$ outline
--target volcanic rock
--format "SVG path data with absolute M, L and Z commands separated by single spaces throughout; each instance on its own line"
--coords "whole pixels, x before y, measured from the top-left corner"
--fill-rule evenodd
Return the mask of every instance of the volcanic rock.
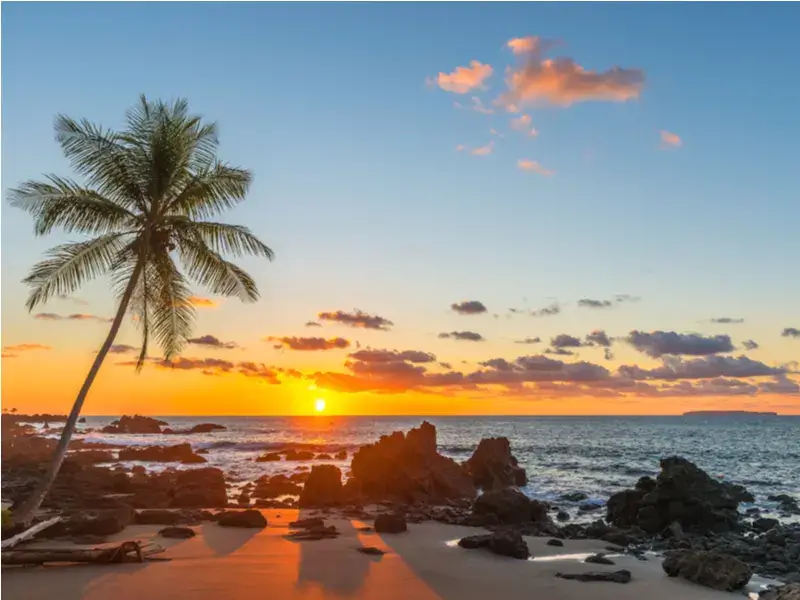
M 218 525 L 225 527 L 248 528 L 264 528 L 268 525 L 267 520 L 260 511 L 252 509 L 241 511 L 228 511 L 221 514 L 217 520 Z
M 683 550 L 675 550 L 666 554 L 662 567 L 666 574 L 671 577 L 680 577 L 704 586 L 723 591 L 734 591 L 743 588 L 749 581 L 752 575 L 751 569 L 747 564 L 732 556 L 720 553 L 705 551 Z
M 377 533 L 391 533 L 389 534 L 399 533 L 407 531 L 407 525 L 405 517 L 399 514 L 381 514 L 375 519 L 374 528 Z
M 311 507 L 334 506 L 339 505 L 342 501 L 343 496 L 342 475 L 338 467 L 331 465 L 319 465 L 312 467 L 299 498 L 299 504 L 301 508 Z
M 485 490 L 501 489 L 512 486 L 524 486 L 527 482 L 527 477 L 524 469 L 519 467 L 517 459 L 511 454 L 510 443 L 508 439 L 504 437 L 482 439 L 474 453 L 465 463 L 465 470 L 472 478 L 474 485 Z
M 148 434 L 155 433 L 161 433 L 161 426 L 168 423 L 149 417 L 137 415 L 131 416 L 126 415 L 114 421 L 100 430 L 104 433 Z
M 121 449 L 119 453 L 119 460 L 124 461 L 167 462 L 180 462 L 186 464 L 207 462 L 205 458 L 194 453 L 189 443 L 176 444 L 178 445 L 167 446 L 131 447 Z

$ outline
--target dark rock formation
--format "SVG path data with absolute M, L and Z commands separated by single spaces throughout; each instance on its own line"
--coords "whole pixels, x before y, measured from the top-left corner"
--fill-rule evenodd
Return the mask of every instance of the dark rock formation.
M 472 478 L 474 485 L 485 490 L 501 489 L 512 486 L 524 486 L 527 482 L 527 477 L 524 469 L 519 467 L 517 459 L 511 453 L 510 444 L 507 438 L 503 437 L 482 439 L 474 453 L 465 463 L 465 470 Z
M 780 586 L 761 593 L 759 596 L 759 600 L 800 600 L 800 583 L 791 583 L 786 585 Z
M 466 549 L 473 549 L 486 548 L 496 554 L 513 557 L 519 559 L 527 559 L 530 555 L 527 545 L 519 532 L 509 529 L 503 529 L 492 533 L 486 534 L 479 534 L 465 537 L 460 539 L 458 543 L 459 546 Z
M 779 521 L 777 519 L 765 518 L 758 518 L 753 521 L 752 526 L 753 529 L 759 532 L 765 532 L 770 530 L 779 525 Z
M 568 521 L 570 518 L 570 514 L 565 511 L 561 510 L 557 512 L 556 518 L 557 520 L 562 522 L 564 521 Z
M 564 501 L 573 502 L 579 502 L 587 500 L 588 496 L 584 493 L 580 492 L 571 492 L 569 493 L 565 493 L 560 496 L 560 500 Z
M 335 454 L 335 458 L 338 460 L 346 460 L 347 456 L 347 451 L 345 450 L 341 450 Z
M 251 496 L 257 498 L 276 498 L 285 495 L 297 495 L 302 492 L 302 488 L 292 481 L 285 475 L 279 474 L 271 477 L 267 475 L 260 477 L 255 483 L 255 487 Z
M 563 547 L 564 545 L 563 541 L 559 539 L 554 538 L 547 540 L 546 545 L 556 547 Z
M 547 507 L 544 503 L 527 498 L 524 494 L 514 489 L 504 489 L 485 492 L 474 501 L 473 508 L 473 513 L 478 516 L 495 515 L 499 523 L 506 524 L 520 524 L 525 523 L 552 524 L 548 516 Z
M 410 430 L 406 436 L 401 431 L 383 437 L 376 443 L 364 446 L 354 454 L 351 464 L 351 477 L 346 485 L 346 493 L 350 499 L 374 502 L 387 501 L 396 501 L 406 504 L 417 502 L 427 502 L 433 504 L 442 504 L 451 499 L 475 497 L 475 490 L 471 479 L 458 463 L 436 452 L 436 429 L 431 423 L 424 422 L 420 427 Z
M 195 469 L 177 472 L 174 476 L 174 485 L 171 490 L 172 496 L 170 506 L 174 508 L 212 508 L 223 507 L 227 505 L 227 494 L 223 472 L 219 468 L 207 467 L 205 468 Z
M 226 427 L 218 424 L 210 423 L 203 423 L 194 426 L 187 430 L 174 430 L 170 428 L 165 428 L 161 433 L 168 434 L 178 434 L 182 435 L 202 433 L 208 433 L 216 431 L 227 431 Z
M 289 528 L 304 529 L 310 529 L 319 528 L 324 526 L 324 522 L 322 518 L 313 517 L 294 521 L 289 523 Z
M 291 532 L 285 536 L 288 539 L 299 541 L 316 541 L 324 539 L 330 539 L 338 537 L 340 533 L 334 525 L 326 526 L 322 524 L 306 528 L 300 531 Z
M 332 458 L 329 454 L 325 453 L 320 453 L 322 454 L 318 454 L 315 458 L 315 460 L 331 460 Z
M 374 528 L 377 533 L 390 533 L 388 534 L 401 533 L 407 531 L 407 525 L 405 517 L 399 514 L 381 514 L 375 519 Z
M 734 591 L 743 588 L 749 581 L 752 575 L 752 571 L 748 565 L 736 558 L 725 554 L 712 552 L 688 550 L 677 550 L 668 553 L 662 565 L 663 570 L 669 577 L 680 577 L 704 586 L 723 591 Z
M 272 452 L 274 453 L 267 453 L 256 458 L 255 461 L 258 462 L 267 462 L 280 461 L 283 459 L 279 453 Z
M 250 509 L 242 511 L 229 511 L 225 512 L 218 517 L 217 522 L 220 526 L 226 527 L 247 528 L 265 528 L 268 524 L 266 519 L 259 510 Z
M 171 526 L 159 530 L 158 533 L 161 537 L 176 539 L 187 539 L 195 536 L 196 532 L 192 529 L 188 527 L 176 526 Z
M 613 565 L 616 563 L 602 554 L 592 554 L 584 560 L 585 563 L 607 565 Z
M 138 415 L 130 416 L 126 415 L 114 421 L 100 430 L 104 433 L 150 434 L 153 433 L 162 433 L 161 426 L 167 425 L 167 423 L 153 418 Z
M 375 547 L 367 546 L 363 546 L 365 547 L 359 547 L 355 550 L 363 554 L 374 556 L 381 556 L 385 554 L 385 551 Z
M 302 450 L 298 451 L 293 449 L 291 449 L 285 452 L 285 460 L 290 461 L 303 461 L 312 460 L 314 456 L 313 452 Z
M 312 507 L 335 506 L 341 504 L 343 496 L 342 475 L 338 467 L 331 465 L 318 465 L 312 467 L 299 498 L 299 506 L 303 508 Z
M 205 458 L 194 453 L 189 443 L 176 444 L 178 445 L 168 446 L 130 447 L 121 449 L 119 453 L 119 461 L 179 462 L 186 464 L 199 463 L 203 463 L 207 462 Z
M 606 572 L 565 573 L 557 572 L 555 576 L 563 579 L 574 580 L 584 582 L 611 582 L 625 584 L 630 582 L 632 578 L 630 571 L 626 570 L 617 570 L 619 571 Z
M 607 506 L 607 520 L 621 528 L 637 526 L 649 533 L 658 533 L 674 522 L 679 523 L 684 530 L 691 533 L 718 532 L 728 531 L 736 527 L 738 519 L 737 509 L 740 499 L 747 494 L 743 488 L 714 480 L 690 461 L 679 457 L 671 457 L 661 460 L 661 472 L 654 483 L 648 478 L 639 479 L 636 489 L 617 493 L 610 497 Z

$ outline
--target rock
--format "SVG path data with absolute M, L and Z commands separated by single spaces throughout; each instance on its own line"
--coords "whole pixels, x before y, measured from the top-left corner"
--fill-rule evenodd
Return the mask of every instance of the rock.
M 275 498 L 286 495 L 297 495 L 302 492 L 302 488 L 292 481 L 286 476 L 282 474 L 278 474 L 271 477 L 267 475 L 260 477 L 255 483 L 255 488 L 250 496 L 257 498 Z
M 528 547 L 520 534 L 513 530 L 506 530 L 493 533 L 487 547 L 495 554 L 512 557 L 518 559 L 527 559 L 530 555 Z
M 324 522 L 322 518 L 315 517 L 311 518 L 302 519 L 288 523 L 290 528 L 303 529 L 311 529 L 324 527 Z
M 582 582 L 612 582 L 624 584 L 628 583 L 632 580 L 631 572 L 627 570 L 617 570 L 619 571 L 607 572 L 564 573 L 558 572 L 554 576 L 564 579 L 581 581 Z
M 690 533 L 721 532 L 729 531 L 738 525 L 738 503 L 748 494 L 744 488 L 715 480 L 691 462 L 681 457 L 674 456 L 661 460 L 661 471 L 654 483 L 648 478 L 639 479 L 636 489 L 617 493 L 610 497 L 607 506 L 607 520 L 620 527 L 638 526 L 646 532 L 655 534 L 663 530 L 673 522 L 678 522 L 685 531 Z
M 447 500 L 474 497 L 475 489 L 471 479 L 457 462 L 436 452 L 436 428 L 428 422 L 423 422 L 419 428 L 411 429 L 406 436 L 401 432 L 395 432 L 388 436 L 382 436 L 378 442 L 361 447 L 352 457 L 351 466 L 352 475 L 345 486 L 346 495 L 354 500 L 374 502 L 397 501 L 402 503 L 425 502 L 432 504 L 444 504 Z
M 511 486 L 524 486 L 527 482 L 527 477 L 524 469 L 519 467 L 517 459 L 511 453 L 510 444 L 508 439 L 504 437 L 482 439 L 474 453 L 465 463 L 465 470 L 471 477 L 475 486 L 485 490 L 500 489 Z
M 286 535 L 285 538 L 297 541 L 317 541 L 323 539 L 329 539 L 338 537 L 340 534 L 335 526 L 325 526 L 323 525 L 304 529 L 300 531 L 296 531 Z
M 195 536 L 196 532 L 192 529 L 188 527 L 175 526 L 171 526 L 159 530 L 158 533 L 161 537 L 175 539 L 187 539 Z
M 602 554 L 593 554 L 589 556 L 583 561 L 586 563 L 606 565 L 614 565 L 615 563 L 614 561 L 606 557 Z
M 179 471 L 175 476 L 173 495 L 170 506 L 174 508 L 215 508 L 227 506 L 227 492 L 223 473 L 220 469 L 211 467 Z
M 780 494 L 776 495 L 772 495 L 768 496 L 768 500 L 773 501 L 778 503 L 778 509 L 795 514 L 800 513 L 800 506 L 795 498 L 786 494 Z
M 775 561 L 767 561 L 764 566 L 767 571 L 772 572 L 778 574 L 782 574 L 787 572 L 787 566 L 783 562 Z
M 680 540 L 684 539 L 685 535 L 681 526 L 679 522 L 674 521 L 661 533 L 662 537 L 666 539 L 671 539 Z
M 161 426 L 168 423 L 152 418 L 138 415 L 130 416 L 126 415 L 106 426 L 100 430 L 104 433 L 148 434 L 153 433 L 161 433 Z
M 167 462 L 181 462 L 186 464 L 195 463 L 203 463 L 207 462 L 205 458 L 194 453 L 189 443 L 184 443 L 171 446 L 130 447 L 119 450 L 119 460 L 124 461 Z
M 291 449 L 285 452 L 285 461 L 305 461 L 314 459 L 314 454 L 312 452 L 303 450 L 298 451 Z
M 114 462 L 115 458 L 113 454 L 106 450 L 88 450 L 82 450 L 74 452 L 70 452 L 64 460 L 83 465 L 89 465 L 93 464 Z
M 207 433 L 217 431 L 226 431 L 227 429 L 225 426 L 217 424 L 211 423 L 203 423 L 194 426 L 187 432 L 191 434 L 200 433 Z
M 331 460 L 332 458 L 329 454 L 325 453 L 320 453 L 322 454 L 318 454 L 315 458 L 315 460 Z
M 800 583 L 792 583 L 774 588 L 773 588 L 759 594 L 759 600 L 800 600 Z
M 134 511 L 129 505 L 120 508 L 89 511 L 85 511 L 72 516 L 65 525 L 69 534 L 80 536 L 90 535 L 95 536 L 106 536 L 121 532 L 129 525 L 133 523 Z
M 602 504 L 595 502 L 584 502 L 579 505 L 578 510 L 582 512 L 589 512 L 601 509 L 603 506 Z
M 385 554 L 385 551 L 375 547 L 365 546 L 367 547 L 359 547 L 355 550 L 363 554 L 377 556 L 381 556 Z
M 263 462 L 282 461 L 282 456 L 278 453 L 272 452 L 274 453 L 268 453 L 260 456 L 255 459 L 256 462 Z
M 561 510 L 557 512 L 556 518 L 557 520 L 562 522 L 564 521 L 568 521 L 570 518 L 570 514 L 565 511 Z
M 299 504 L 301 508 L 326 506 L 336 506 L 341 504 L 343 497 L 342 474 L 338 467 L 331 465 L 318 465 L 312 467 L 299 498 Z
M 492 514 L 497 516 L 500 523 L 513 524 L 531 521 L 531 502 L 523 493 L 513 489 L 505 489 L 484 492 L 475 501 L 473 505 L 473 512 L 477 515 L 483 515 Z
M 345 450 L 341 450 L 335 454 L 335 458 L 338 460 L 346 460 L 347 456 L 347 451 Z
M 777 519 L 765 518 L 758 518 L 753 521 L 752 526 L 753 529 L 759 532 L 766 532 L 770 530 L 779 525 L 779 521 Z
M 268 525 L 267 520 L 259 510 L 248 509 L 243 511 L 227 511 L 221 514 L 217 520 L 218 525 L 225 527 L 250 528 L 264 528 Z
M 478 535 L 466 536 L 458 541 L 459 546 L 466 549 L 475 549 L 488 547 L 490 541 L 492 537 L 492 534 L 476 534 Z
M 588 497 L 585 493 L 579 492 L 572 492 L 566 493 L 561 495 L 559 499 L 563 501 L 574 502 L 580 502 L 588 499 Z
M 407 531 L 407 525 L 405 517 L 399 514 L 381 514 L 375 519 L 374 528 L 377 533 L 391 533 L 389 534 L 399 533 Z
M 749 566 L 733 556 L 709 551 L 675 550 L 666 554 L 662 567 L 666 574 L 671 577 L 680 577 L 704 586 L 723 591 L 735 591 L 744 587 L 750 580 L 752 572 Z
M 554 538 L 547 540 L 546 545 L 550 546 L 559 547 L 563 547 L 564 545 L 563 541 L 555 538 Z

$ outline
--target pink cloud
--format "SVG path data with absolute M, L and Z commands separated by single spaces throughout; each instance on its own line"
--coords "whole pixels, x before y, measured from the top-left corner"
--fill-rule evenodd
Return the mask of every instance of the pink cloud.
M 494 141 L 490 141 L 487 145 L 481 147 L 475 148 L 471 150 L 471 154 L 478 156 L 483 156 L 491 154 L 493 150 L 494 146 Z
M 678 135 L 665 130 L 661 130 L 660 133 L 661 141 L 661 145 L 662 149 L 673 148 L 677 148 L 682 146 L 682 140 Z
M 535 128 L 531 127 L 532 120 L 530 116 L 526 114 L 524 114 L 519 117 L 510 119 L 511 128 L 520 131 L 525 131 L 528 136 L 533 137 L 537 137 L 539 132 Z
M 527 159 L 519 159 L 517 163 L 518 166 L 521 170 L 534 172 L 541 175 L 546 176 L 551 176 L 555 174 L 555 171 L 549 170 L 544 167 L 538 162 Z
M 484 81 L 493 74 L 493 68 L 489 65 L 483 64 L 473 59 L 468 67 L 458 67 L 451 73 L 440 72 L 432 82 L 444 90 L 460 94 L 465 94 L 474 89 L 478 89 L 483 87 Z

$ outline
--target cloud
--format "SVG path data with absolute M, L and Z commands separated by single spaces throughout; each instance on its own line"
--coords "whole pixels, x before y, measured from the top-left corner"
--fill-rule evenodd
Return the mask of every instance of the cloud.
M 556 174 L 556 172 L 543 167 L 539 162 L 528 159 L 523 158 L 518 160 L 517 163 L 518 168 L 524 171 L 534 172 L 543 176 L 551 176 Z
M 710 318 L 710 322 L 718 324 L 740 324 L 744 322 L 743 318 L 719 317 L 715 318 Z
M 543 55 L 554 46 L 554 42 L 533 38 L 518 38 L 509 42 L 512 51 L 524 59 L 519 67 L 508 69 L 506 81 L 509 91 L 500 98 L 500 103 L 518 108 L 520 104 L 547 103 L 564 107 L 578 102 L 593 101 L 611 101 L 620 102 L 638 98 L 644 85 L 645 76 L 642 70 L 616 67 L 600 72 L 588 70 L 576 63 L 572 58 L 564 57 L 546 60 Z
M 553 316 L 558 315 L 561 311 L 561 307 L 555 303 L 540 309 L 530 311 L 529 314 L 534 317 Z
M 405 361 L 413 363 L 430 363 L 436 361 L 436 355 L 422 351 L 410 350 L 403 351 L 379 349 L 364 349 L 353 353 L 349 354 L 350 358 L 367 363 Z
M 499 138 L 501 138 L 506 137 L 501 133 L 496 130 L 497 129 L 491 128 L 490 127 L 489 133 L 490 131 L 490 135 L 495 136 Z
M 661 146 L 662 149 L 679 148 L 682 144 L 682 140 L 678 135 L 665 130 L 660 130 Z
M 320 337 L 267 337 L 264 341 L 278 342 L 275 346 L 276 349 L 283 347 L 299 351 L 315 351 L 337 349 L 344 349 L 350 347 L 350 341 L 340 337 L 327 339 Z
M 521 340 L 515 340 L 514 343 L 519 344 L 524 344 L 528 345 L 541 343 L 541 341 L 542 341 L 540 337 L 528 337 Z
M 479 301 L 471 300 L 473 301 L 464 301 L 451 304 L 451 310 L 460 314 L 466 314 L 470 315 L 484 313 L 488 311 L 484 304 Z
M 35 343 L 24 343 L 20 344 L 3 346 L 2 351 L 2 358 L 16 358 L 19 352 L 38 351 L 47 351 L 52 350 L 51 346 Z
M 511 128 L 518 131 L 525 131 L 529 137 L 534 137 L 538 136 L 539 131 L 531 127 L 532 120 L 530 116 L 526 114 L 524 114 L 516 118 L 512 118 L 510 121 Z
M 755 341 L 753 340 L 746 340 L 742 342 L 742 346 L 747 350 L 753 350 L 759 348 L 759 344 Z
M 578 306 L 588 308 L 600 309 L 603 308 L 610 308 L 613 304 L 610 300 L 600 300 L 584 298 L 577 301 Z
M 439 86 L 443 90 L 459 94 L 465 94 L 475 89 L 482 88 L 486 79 L 492 75 L 494 69 L 489 65 L 480 63 L 479 61 L 473 60 L 468 67 L 459 66 L 451 73 L 439 72 L 437 76 L 433 79 L 428 81 Z
M 487 145 L 480 147 L 475 148 L 471 150 L 471 154 L 478 156 L 483 156 L 491 154 L 493 150 L 494 146 L 494 142 L 492 139 Z
M 461 152 L 465 150 L 465 146 L 462 144 L 458 144 L 455 148 L 455 149 L 457 152 Z
M 472 110 L 482 114 L 492 114 L 495 112 L 492 108 L 485 106 L 480 98 L 474 95 L 471 99 L 471 108 Z
M 305 324 L 306 327 L 321 327 L 323 326 L 319 323 L 315 321 L 307 321 Z
M 787 327 L 782 330 L 781 336 L 784 337 L 800 338 L 800 329 L 792 327 Z
M 478 333 L 469 331 L 454 331 L 447 333 L 441 333 L 437 336 L 440 338 L 447 338 L 466 341 L 476 341 L 474 342 L 485 341 L 482 335 Z
M 545 354 L 557 355 L 568 356 L 574 356 L 576 352 L 563 348 L 550 348 L 545 350 Z
M 659 380 L 700 379 L 720 377 L 744 378 L 786 374 L 786 369 L 782 367 L 772 367 L 743 355 L 736 357 L 711 356 L 687 360 L 674 356 L 667 356 L 662 359 L 662 365 L 651 369 L 642 368 L 635 365 L 624 365 L 619 368 L 620 375 L 633 380 L 643 380 L 654 379 Z
M 604 359 L 609 361 L 614 359 L 614 356 L 610 348 L 604 348 Z
M 109 349 L 109 353 L 116 354 L 122 354 L 137 351 L 138 349 L 133 346 L 125 344 L 114 344 Z
M 800 385 L 796 382 L 789 379 L 785 374 L 781 374 L 774 377 L 772 381 L 764 382 L 760 383 L 758 387 L 760 392 L 776 394 L 800 394 Z
M 214 336 L 212 335 L 204 335 L 200 337 L 187 340 L 189 344 L 202 345 L 222 349 L 231 349 L 239 347 L 235 342 L 223 342 Z
M 559 334 L 551 339 L 550 343 L 553 348 L 571 348 L 582 347 L 583 344 L 579 338 L 566 334 Z
M 282 373 L 291 376 L 297 376 L 301 374 L 293 369 L 270 368 L 263 364 L 249 361 L 236 362 L 215 358 L 202 358 L 180 357 L 169 362 L 153 357 L 148 357 L 146 360 L 157 368 L 176 371 L 187 371 L 196 370 L 205 375 L 214 376 L 239 374 L 260 379 L 272 384 L 281 384 L 278 373 Z M 134 360 L 116 362 L 116 366 L 134 366 L 138 362 Z
M 191 296 L 187 299 L 191 305 L 198 308 L 215 308 L 220 304 L 213 299 L 195 296 Z
M 587 343 L 604 347 L 611 347 L 612 341 L 604 330 L 595 330 L 586 336 Z
M 262 379 L 273 385 L 277 385 L 281 383 L 278 377 L 278 372 L 284 373 L 295 378 L 300 373 L 291 369 L 276 369 L 268 367 L 262 363 L 257 363 L 249 361 L 244 361 L 237 364 L 237 372 L 245 376 Z
M 56 321 L 94 321 L 106 323 L 113 322 L 112 318 L 98 316 L 90 314 L 76 313 L 68 315 L 62 315 L 54 313 L 38 313 L 34 315 L 34 319 Z
M 627 336 L 626 341 L 639 351 L 656 358 L 666 355 L 680 355 L 701 356 L 734 351 L 730 336 L 726 335 L 708 336 L 693 333 L 687 334 L 680 334 L 675 332 L 655 331 L 649 333 L 633 330 Z
M 335 312 L 322 312 L 317 315 L 318 319 L 337 323 L 356 328 L 370 329 L 388 331 L 394 324 L 386 318 L 376 315 L 371 315 L 355 308 L 354 312 L 348 313 L 340 310 Z
M 614 300 L 618 303 L 631 302 L 637 302 L 642 298 L 634 296 L 627 294 L 618 294 L 614 296 Z

